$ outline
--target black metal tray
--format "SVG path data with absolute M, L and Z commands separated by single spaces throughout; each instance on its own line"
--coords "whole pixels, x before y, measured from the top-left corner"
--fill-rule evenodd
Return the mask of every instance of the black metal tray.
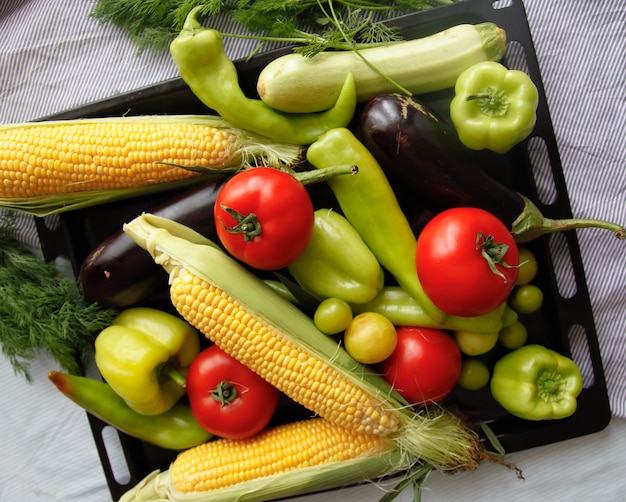
M 541 272 L 536 281 L 546 295 L 541 312 L 522 318 L 529 331 L 529 341 L 543 344 L 574 358 L 583 370 L 585 384 L 576 413 L 567 419 L 556 421 L 528 422 L 508 415 L 490 398 L 488 390 L 473 392 L 455 391 L 450 398 L 487 421 L 509 453 L 597 432 L 607 426 L 611 415 L 597 337 L 576 232 L 568 232 L 535 240 L 530 246 L 537 256 Z M 527 71 L 537 85 L 540 96 L 537 125 L 531 138 L 513 149 L 505 158 L 499 157 L 492 162 L 499 165 L 493 174 L 534 201 L 546 216 L 553 218 L 572 217 L 567 191 L 540 73 L 522 0 L 466 0 L 455 4 L 400 17 L 390 23 L 399 27 L 406 38 L 423 37 L 459 23 L 494 22 L 507 31 L 507 53 L 504 62 L 507 66 Z M 85 256 L 112 232 L 155 202 L 155 195 L 61 214 L 53 226 L 45 219 L 36 219 L 44 253 L 49 260 L 60 255 L 68 257 L 77 272 Z M 209 113 L 181 79 L 172 80 L 50 117 L 55 120 L 85 117 L 156 114 Z M 116 499 L 153 469 L 166 469 L 177 452 L 160 449 L 120 433 L 119 438 L 129 479 L 121 481 L 117 479 L 103 437 L 106 425 L 89 415 L 92 430 L 112 496 Z M 254 95 L 257 75 L 269 61 L 292 49 L 284 48 L 256 56 L 249 62 L 237 61 L 242 87 L 250 96 Z M 442 116 L 447 116 L 451 90 L 423 96 Z M 156 197 L 164 198 L 170 195 L 166 193 Z

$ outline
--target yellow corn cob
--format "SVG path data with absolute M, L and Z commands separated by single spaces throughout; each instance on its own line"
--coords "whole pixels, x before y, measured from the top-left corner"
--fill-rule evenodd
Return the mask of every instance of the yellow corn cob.
M 97 193 L 136 195 L 139 189 L 163 189 L 175 183 L 187 182 L 211 171 L 233 171 L 245 165 L 258 156 L 261 162 L 291 163 L 298 159 L 300 148 L 292 145 L 279 145 L 239 129 L 234 128 L 218 117 L 190 116 L 152 116 L 54 121 L 0 126 L 0 204 L 10 207 L 14 202 L 19 210 L 21 201 L 60 200 L 64 202 L 80 193 L 86 193 L 88 198 Z M 93 201 L 102 202 L 93 196 Z
M 182 452 L 170 467 L 171 482 L 176 490 L 184 492 L 200 492 L 222 488 L 240 483 L 305 467 L 310 467 L 372 455 L 389 448 L 389 444 L 377 436 L 357 433 L 338 426 L 326 420 L 318 419 L 308 419 L 268 429 L 253 437 L 242 441 L 221 439 L 209 442 Z
M 242 440 L 217 439 L 181 452 L 165 472 L 150 475 L 122 497 L 120 502 L 159 500 L 219 500 L 223 502 L 233 500 L 266 500 L 359 482 L 388 475 L 411 466 L 415 460 L 399 452 L 394 443 L 378 436 L 356 433 L 320 418 L 311 418 L 269 428 L 250 438 Z
M 281 334 L 276 328 L 260 319 L 220 288 L 206 282 L 183 267 L 175 267 L 170 274 L 170 297 L 177 311 L 193 326 L 230 355 L 243 363 L 291 398 L 322 417 L 361 433 L 387 436 L 398 429 L 398 421 L 391 409 L 385 409 L 379 398 L 371 395 L 343 375 L 329 363 L 318 358 Z
M 321 417 L 360 433 L 376 434 L 394 440 L 399 450 L 440 470 L 475 469 L 482 452 L 474 432 L 465 427 L 458 417 L 442 408 L 435 406 L 415 412 L 381 376 L 354 361 L 336 341 L 320 332 L 310 318 L 230 257 L 214 243 L 181 224 L 149 214 L 143 214 L 124 226 L 125 232 L 140 246 L 147 250 L 169 274 L 171 299 L 180 314 L 224 350 L 262 376 L 290 397 Z

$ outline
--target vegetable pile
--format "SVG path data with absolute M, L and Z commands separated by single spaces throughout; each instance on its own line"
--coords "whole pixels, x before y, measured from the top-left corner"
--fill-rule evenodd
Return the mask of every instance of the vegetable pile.
M 126 222 L 85 259 L 78 277 L 85 299 L 115 309 L 117 316 L 101 328 L 94 342 L 95 360 L 104 382 L 54 371 L 48 377 L 70 400 L 124 433 L 177 453 L 169 469 L 152 473 L 133 487 L 120 500 L 267 500 L 401 474 L 400 482 L 380 499 L 390 501 L 407 486 L 413 486 L 417 500 L 428 472 L 475 470 L 484 460 L 506 464 L 496 436 L 480 420 L 466 418 L 459 395 L 487 395 L 498 413 L 529 421 L 565 419 L 576 412 L 576 400 L 584 388 L 580 369 L 563 348 L 540 343 L 532 328 L 544 310 L 543 281 L 546 271 L 534 245 L 545 233 L 597 226 L 624 238 L 624 227 L 607 221 L 547 219 L 529 199 L 498 180 L 483 165 L 484 158 L 504 159 L 533 133 L 538 92 L 528 75 L 512 71 L 499 62 L 504 53 L 504 32 L 494 24 L 451 29 L 420 41 L 417 48 L 437 61 L 436 86 L 401 88 L 408 84 L 399 73 L 361 92 L 368 77 L 343 52 L 321 53 L 295 65 L 314 64 L 318 55 L 334 72 L 325 72 L 327 90 L 295 91 L 279 107 L 262 96 L 248 97 L 239 86 L 236 69 L 223 50 L 222 34 L 199 23 L 200 7 L 190 9 L 170 52 L 190 90 L 238 136 L 253 138 L 260 151 L 304 152 L 302 157 L 260 155 Z M 439 115 L 420 93 L 442 89 L 450 94 L 450 119 Z M 310 75 L 297 71 L 281 84 L 279 74 L 265 73 L 273 83 L 290 86 L 296 78 L 310 85 Z M 386 47 L 392 61 L 411 49 L 401 44 Z M 454 51 L 458 43 L 466 44 L 475 61 Z M 152 296 L 161 292 L 168 299 L 154 306 Z M 452 51 L 452 57 L 438 58 L 437 50 Z M 426 71 L 422 58 L 411 71 Z

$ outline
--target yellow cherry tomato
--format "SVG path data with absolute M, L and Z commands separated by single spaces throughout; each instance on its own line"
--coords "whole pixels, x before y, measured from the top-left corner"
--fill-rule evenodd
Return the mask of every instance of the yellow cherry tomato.
M 457 331 L 453 334 L 462 353 L 470 356 L 474 356 L 484 354 L 490 351 L 496 344 L 498 340 L 498 332 L 485 334 L 481 333 L 476 333 L 464 331 Z
M 387 318 L 380 314 L 372 312 L 364 312 L 354 317 L 345 330 L 344 335 L 344 345 L 347 352 L 357 361 L 366 364 L 376 364 L 388 358 L 393 352 L 397 343 L 397 336 L 395 327 Z

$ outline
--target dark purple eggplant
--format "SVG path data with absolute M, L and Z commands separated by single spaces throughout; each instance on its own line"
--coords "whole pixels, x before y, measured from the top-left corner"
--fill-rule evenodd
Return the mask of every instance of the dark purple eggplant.
M 360 119 L 361 133 L 364 143 L 390 175 L 396 178 L 436 211 L 454 207 L 469 206 L 481 208 L 497 216 L 509 227 L 517 242 L 527 242 L 544 234 L 576 228 L 597 227 L 613 231 L 620 239 L 624 239 L 624 228 L 609 222 L 585 219 L 569 219 L 555 220 L 544 217 L 535 204 L 489 174 L 480 164 L 475 153 L 462 145 L 453 127 L 447 123 L 430 107 L 416 99 L 397 94 L 388 94 L 373 98 L 363 109 Z
M 155 263 L 152 257 L 136 244 L 120 228 L 97 246 L 84 260 L 79 271 L 78 280 L 83 294 L 87 299 L 108 307 L 121 308 L 128 307 L 144 300 L 164 284 L 166 277 L 163 268 Z M 201 183 L 149 209 L 148 212 L 182 223 L 208 238 L 217 239 L 213 214 L 214 203 L 225 179 L 220 179 Z

